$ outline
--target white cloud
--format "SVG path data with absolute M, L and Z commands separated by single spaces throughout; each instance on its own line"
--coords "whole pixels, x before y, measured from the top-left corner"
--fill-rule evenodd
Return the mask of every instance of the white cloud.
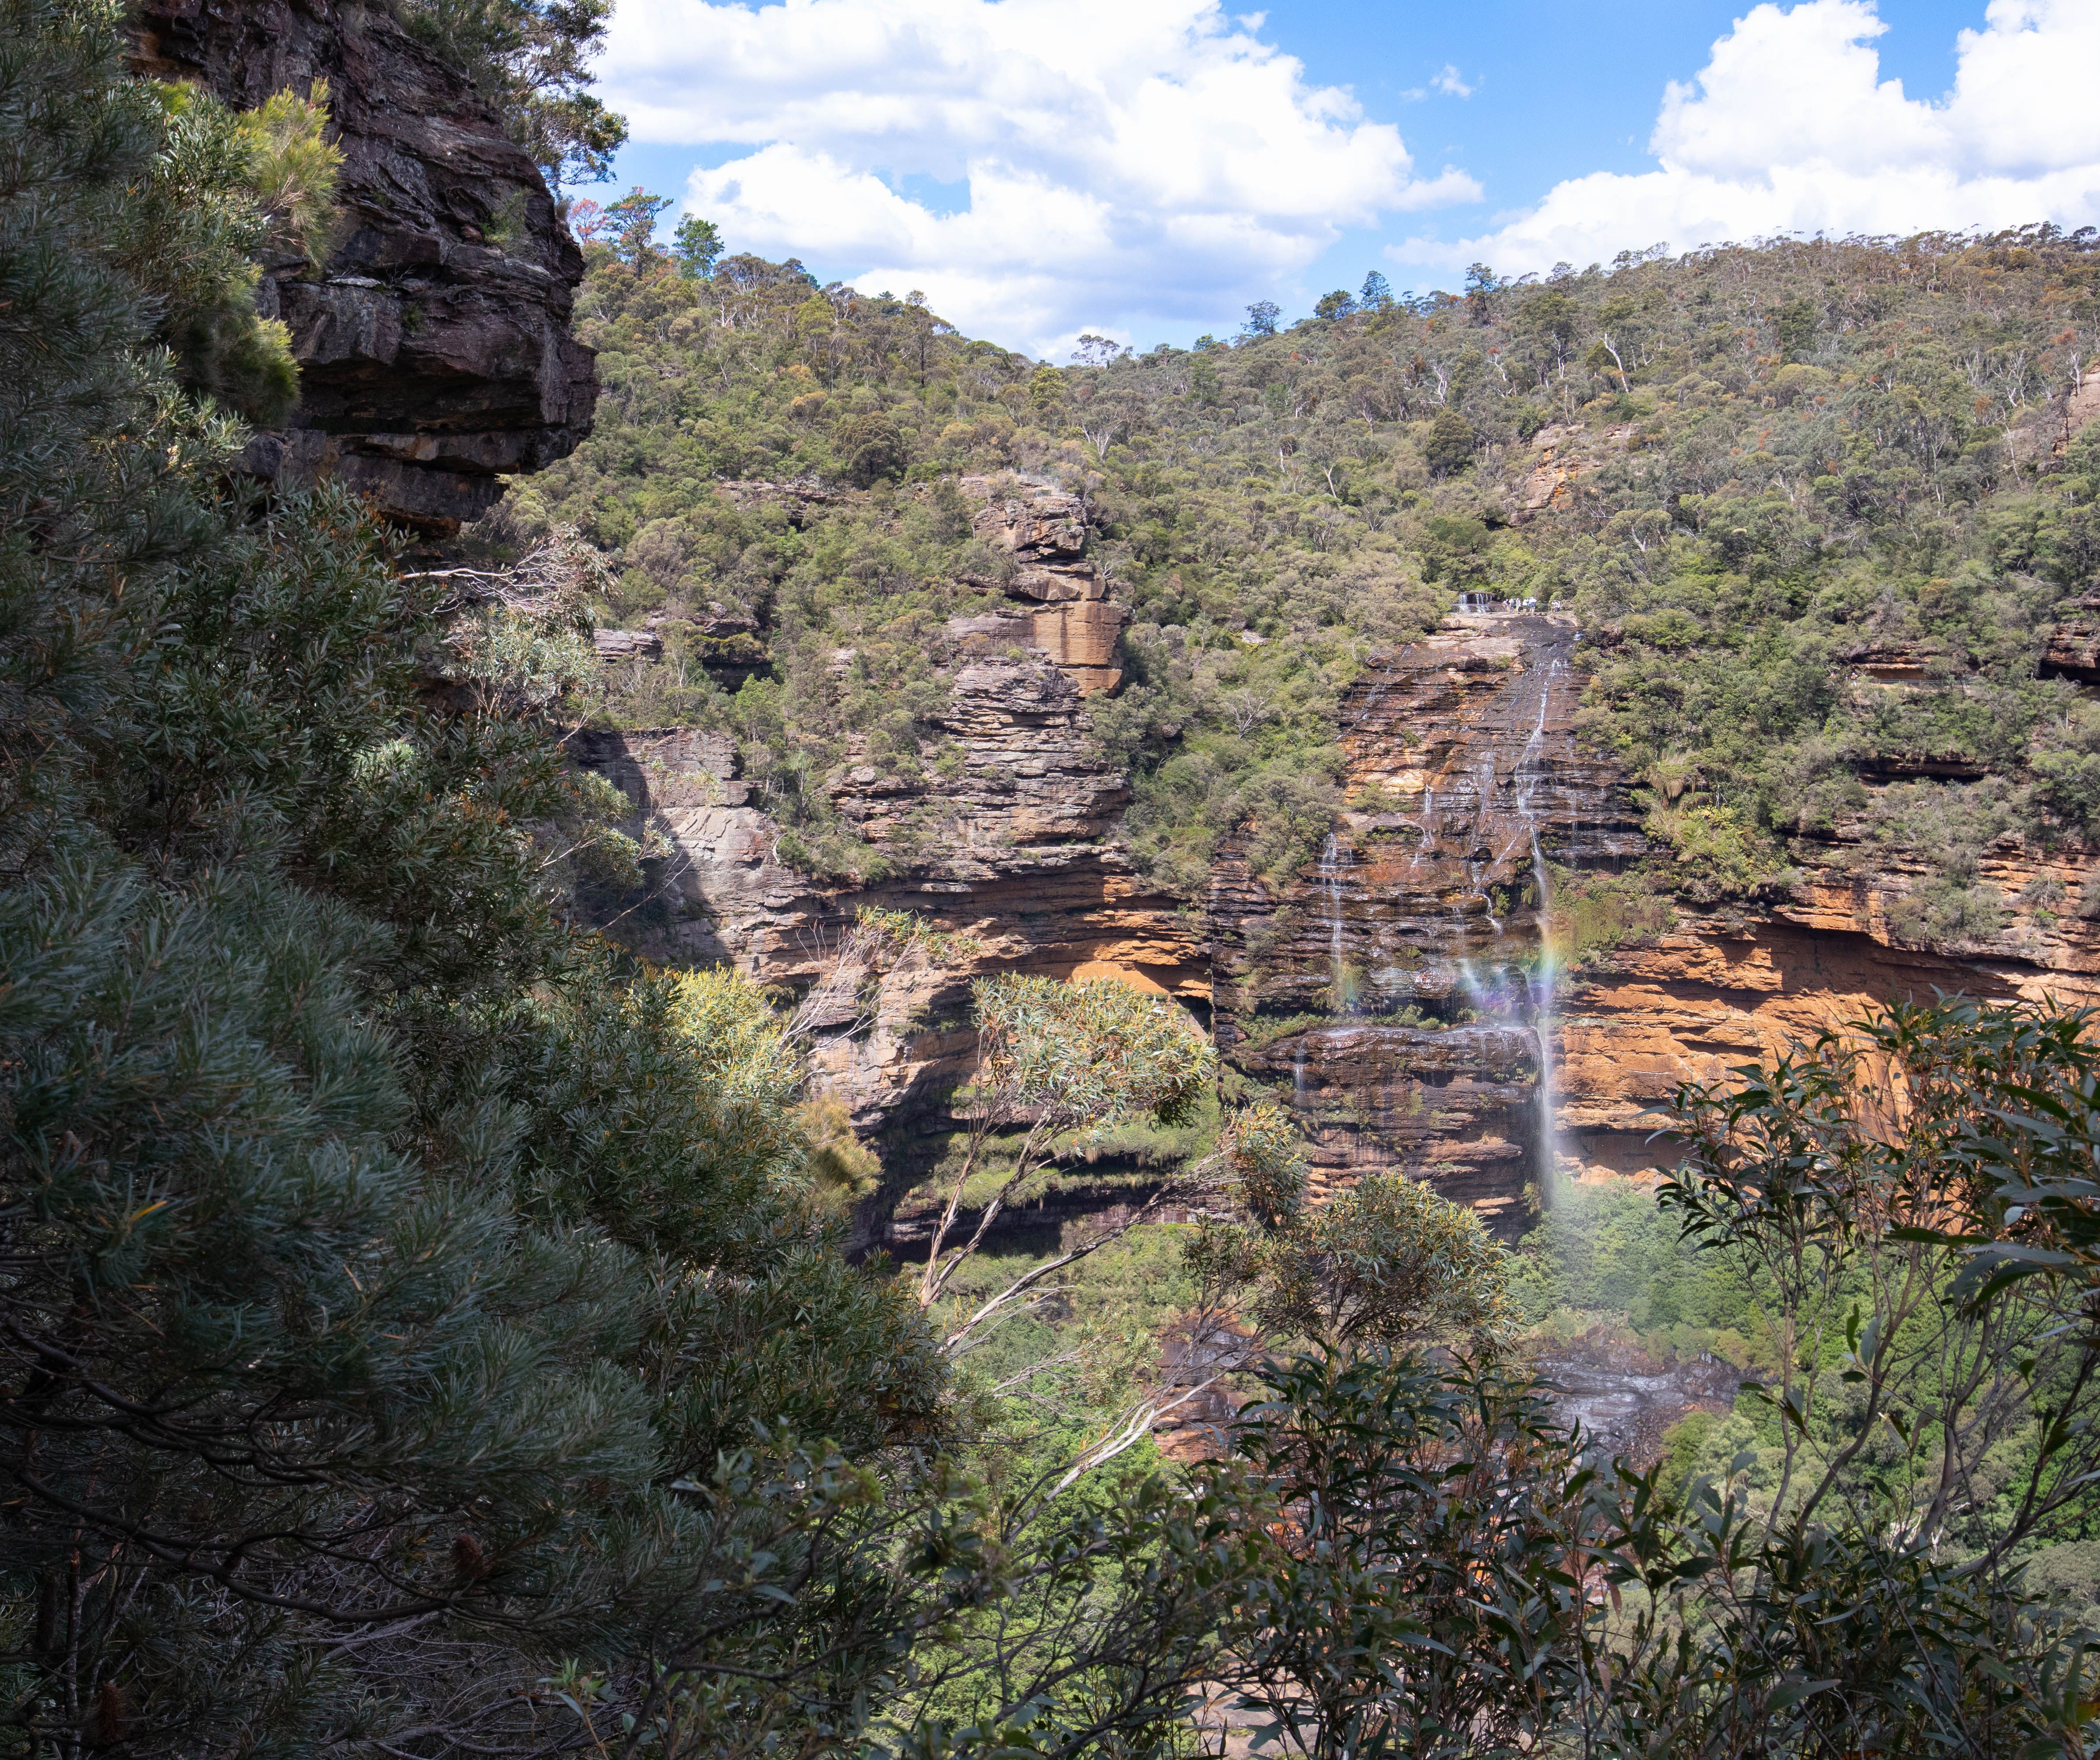
M 1494 233 L 1450 245 L 1417 239 L 1391 253 L 1401 260 L 1451 264 L 1486 259 L 1504 272 L 1545 268 L 1558 259 L 1581 264 L 1665 240 L 1676 248 L 1792 232 L 1884 234 L 2053 221 L 2070 227 L 2100 223 L 2100 112 L 2090 90 L 2100 67 L 2100 7 L 2092 0 L 1989 0 L 1983 29 L 1959 33 L 1956 84 L 1936 102 L 1908 98 L 1899 80 L 1881 80 L 1875 41 L 1887 28 L 1869 0 L 1811 0 L 1789 9 L 1760 3 L 1718 41 L 1693 83 L 1669 85 L 1649 145 L 1661 169 L 1640 174 L 1598 173 L 1559 183 L 1532 212 L 1511 217 Z
M 617 11 L 598 83 L 641 143 L 748 148 L 691 176 L 686 205 L 721 224 L 733 246 L 835 265 L 865 288 L 924 289 L 933 307 L 968 330 L 1050 352 L 1088 329 L 1129 337 L 1128 324 L 1210 322 L 1246 300 L 1271 294 L 1351 227 L 1445 202 L 1478 201 L 1479 187 L 1461 171 L 1418 179 L 1396 129 L 1365 118 L 1347 91 L 1308 84 L 1301 63 L 1257 39 L 1260 14 L 1230 20 L 1210 0 L 796 0 L 759 7 L 699 0 L 629 0 Z M 968 183 L 968 207 L 945 215 L 899 192 L 904 179 Z
M 1442 95 L 1464 99 L 1472 96 L 1476 89 L 1474 85 L 1467 83 L 1456 64 L 1448 63 L 1427 86 L 1410 88 L 1401 94 L 1404 99 L 1412 101 L 1420 101 L 1429 96 L 1432 90 Z

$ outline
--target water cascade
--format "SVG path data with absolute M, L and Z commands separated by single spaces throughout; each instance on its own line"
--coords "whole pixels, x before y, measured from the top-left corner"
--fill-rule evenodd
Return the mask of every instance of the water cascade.
M 1330 1013 L 1342 1015 L 1353 1012 L 1355 986 L 1344 955 L 1344 925 L 1342 898 L 1341 849 L 1338 838 L 1331 833 L 1325 839 L 1321 859 L 1321 884 L 1326 902 L 1329 929 Z
M 1251 874 L 1224 867 L 1208 906 L 1220 1045 L 1243 1076 L 1290 1105 L 1303 1129 L 1314 1201 L 1379 1170 L 1400 1170 L 1468 1206 L 1506 1241 L 1529 1227 L 1532 1199 L 1560 1198 L 1564 1180 L 1597 1159 L 1583 1134 L 1584 1108 L 1560 1105 L 1569 1067 L 1595 1089 L 1589 1048 L 1564 1023 L 1569 986 L 1552 937 L 1554 874 L 1564 870 L 1617 869 L 1645 847 L 1622 778 L 1605 759 L 1582 752 L 1574 738 L 1573 624 L 1562 618 L 1491 608 L 1458 613 L 1436 635 L 1370 659 L 1341 707 L 1348 792 L 1333 831 L 1282 896 Z M 1700 1365 L 1655 1373 L 1643 1362 L 1603 1361 L 1575 1350 L 1542 1363 L 1561 1386 L 1563 1409 L 1608 1448 L 1633 1445 L 1679 1405 Z
M 1290 1097 L 1307 1136 L 1314 1191 L 1344 1185 L 1374 1167 L 1401 1167 L 1475 1207 L 1506 1237 L 1522 1232 L 1527 1188 L 1545 1187 L 1556 1163 L 1556 1031 L 1561 976 L 1548 937 L 1551 865 L 1601 866 L 1639 846 L 1635 825 L 1573 745 L 1570 623 L 1542 615 L 1458 615 L 1440 633 L 1374 659 L 1343 707 L 1349 805 L 1302 876 L 1278 898 L 1252 879 L 1227 880 L 1212 896 L 1220 1045 L 1249 1078 Z M 1261 1019 L 1293 1023 L 1281 1036 L 1256 1030 Z
M 1530 987 L 1533 1019 L 1538 1044 L 1538 1164 L 1541 1193 L 1550 1196 L 1558 1171 L 1557 1138 L 1558 1097 L 1554 1078 L 1553 1039 L 1557 1001 L 1558 958 L 1552 936 L 1551 880 L 1541 838 L 1538 795 L 1548 774 L 1544 751 L 1547 713 L 1555 686 L 1565 677 L 1566 659 L 1557 652 L 1532 668 L 1535 683 L 1536 714 L 1533 729 L 1516 770 L 1518 808 L 1529 844 L 1538 943 Z

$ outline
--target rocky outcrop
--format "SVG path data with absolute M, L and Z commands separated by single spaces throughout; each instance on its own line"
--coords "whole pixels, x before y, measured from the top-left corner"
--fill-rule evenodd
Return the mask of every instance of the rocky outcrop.
M 1737 1065 L 1771 1056 L 1895 998 L 1930 1000 L 1936 990 L 2005 999 L 2030 992 L 2041 973 L 2018 975 L 1890 945 L 1853 929 L 1809 929 L 1777 915 L 1755 918 L 1687 914 L 1668 932 L 1587 963 L 1563 990 L 1557 1021 L 1557 1145 L 1563 1171 L 1577 1177 L 1649 1172 L 1669 1152 L 1652 1140 L 1661 1122 L 1653 1112 L 1684 1082 L 1723 1082 Z
M 1077 686 L 1053 664 L 1028 656 L 960 661 L 938 728 L 961 757 L 951 773 L 902 777 L 871 765 L 854 767 L 835 784 L 837 809 L 889 868 L 866 884 L 822 881 L 781 858 L 783 830 L 735 775 L 732 741 L 692 730 L 577 734 L 572 748 L 579 760 L 615 782 L 637 805 L 633 830 L 653 829 L 668 845 L 655 899 L 631 915 L 632 900 L 607 900 L 599 915 L 647 957 L 684 965 L 726 964 L 799 995 L 820 979 L 860 906 L 910 910 L 939 929 L 974 937 L 978 951 L 939 966 L 914 960 L 881 978 L 867 1020 L 821 1036 L 817 1065 L 862 1129 L 903 1136 L 946 1123 L 945 1095 L 968 1066 L 968 981 L 980 973 L 1012 969 L 1063 977 L 1112 977 L 1207 1010 L 1209 981 L 1197 927 L 1132 871 L 1115 838 L 1127 795 L 1124 778 L 1094 749 Z
M 1665 927 L 1569 961 L 1573 921 L 1541 906 L 1550 867 L 1617 871 L 1648 851 L 1626 777 L 1576 742 L 1573 626 L 1532 615 L 1454 617 L 1440 633 L 1370 665 L 1342 704 L 1349 790 L 1346 810 L 1320 859 L 1277 891 L 1254 881 L 1236 852 L 1218 862 L 1206 906 L 1220 1047 L 1245 1076 L 1295 1107 L 1306 1131 L 1316 1190 L 1390 1166 L 1422 1176 L 1511 1232 L 1523 1226 L 1525 1190 L 1552 1163 L 1573 1176 L 1647 1171 L 1661 1158 L 1655 1112 L 1684 1081 L 1714 1081 L 1895 998 L 1929 999 L 1936 994 L 2100 1002 L 2100 926 L 2079 913 L 2096 868 L 2093 851 L 2004 836 L 1982 854 L 1975 884 L 2003 902 L 2000 920 L 1954 948 L 1928 949 L 1906 938 L 1907 905 L 1938 878 L 1926 862 L 1869 843 L 1874 796 L 1907 779 L 1969 774 L 1945 754 L 1890 753 L 1868 766 L 1868 806 L 1796 854 L 1802 869 L 1784 897 L 1705 910 L 1676 903 Z M 1850 657 L 1862 689 L 1934 688 L 1935 655 L 1921 650 L 1871 649 Z
M 1649 1112 L 1686 1081 L 1723 1083 L 1744 1061 L 1771 1058 L 1894 999 L 1928 1001 L 1938 993 L 2083 1006 L 2100 1003 L 2100 926 L 2077 913 L 2076 902 L 2097 871 L 2093 853 L 2079 847 L 2041 849 L 2009 835 L 1984 853 L 1977 880 L 2004 904 L 1999 928 L 1951 950 L 1910 943 L 1899 929 L 1901 902 L 1934 876 L 1923 862 L 1865 858 L 1854 824 L 1842 826 L 1817 850 L 1790 897 L 1754 909 L 1679 910 L 1670 929 L 1589 959 L 1562 988 L 1557 1017 L 1558 1141 L 1564 1167 L 1577 1174 L 1647 1171 L 1664 1152 L 1649 1143 L 1657 1122 Z
M 875 754 L 849 734 L 846 760 L 823 779 L 855 872 L 825 879 L 821 835 L 782 825 L 736 773 L 733 741 L 690 729 L 577 734 L 572 754 L 620 787 L 636 806 L 629 829 L 664 849 L 648 898 L 585 896 L 591 915 L 646 957 L 679 965 L 726 964 L 804 997 L 827 978 L 862 907 L 904 910 L 967 942 L 933 963 L 915 956 L 880 973 L 863 1004 L 828 1011 L 815 1025 L 814 1064 L 829 1091 L 908 1168 L 921 1136 L 949 1129 L 948 1096 L 974 1056 L 968 985 L 979 973 L 1014 970 L 1066 978 L 1108 977 L 1180 1000 L 1207 1021 L 1211 985 L 1199 921 L 1136 873 L 1120 841 L 1128 783 L 1094 743 L 1083 698 L 1119 678 L 1115 646 L 1125 615 L 1087 558 L 1087 505 L 1041 480 L 964 479 L 977 537 L 1002 566 L 969 584 L 999 592 L 1008 604 L 929 631 L 930 659 L 948 689 L 914 763 Z M 799 525 L 818 508 L 866 496 L 805 481 L 724 483 L 738 504 L 782 508 Z M 757 624 L 719 609 L 702 633 L 715 649 L 740 642 L 765 661 Z M 610 663 L 630 659 L 653 637 L 642 632 L 600 632 L 599 651 Z M 909 1214 L 883 1220 L 887 1244 L 908 1254 L 919 1225 Z M 831 662 L 843 674 L 856 656 L 840 648 Z
M 1668 930 L 1587 959 L 1562 993 L 1559 1041 L 1560 1150 L 1576 1171 L 1640 1171 L 1661 1153 L 1647 1142 L 1656 1121 L 1645 1113 L 1685 1081 L 1720 1082 L 1746 1060 L 1769 1057 L 1897 997 L 1927 1000 L 1938 992 L 2082 1006 L 2100 1002 L 2100 925 L 2088 916 L 2100 858 L 2077 839 L 2040 840 L 2010 829 L 1974 856 L 1972 889 L 1991 903 L 1960 941 L 1929 947 L 1916 939 L 1920 895 L 1945 879 L 1929 858 L 1873 842 L 1868 831 L 1877 818 L 1899 809 L 1888 791 L 1917 779 L 1965 782 L 1983 774 L 1967 753 L 1924 751 L 1880 751 L 1861 761 L 1866 801 L 1819 837 L 1796 840 L 1798 877 L 1785 896 L 1754 906 L 1701 910 L 1679 903 Z M 1894 692 L 1960 688 L 1948 658 L 1929 643 L 1865 646 L 1846 655 L 1853 690 Z M 2086 601 L 2066 607 L 2040 657 L 2040 671 L 2086 682 L 2100 682 L 2100 606 Z
M 1372 1170 L 1399 1169 L 1428 1180 L 1449 1198 L 1473 1206 L 1502 1233 L 1513 1233 L 1522 1224 L 1524 1189 L 1538 1176 L 1542 1096 L 1538 1038 L 1532 1022 L 1436 1022 L 1424 1027 L 1344 1021 L 1307 1028 L 1270 1043 L 1243 1042 L 1232 1058 L 1235 1067 L 1292 1106 L 1306 1137 L 1309 1195 L 1316 1203 Z
M 416 42 L 384 7 L 306 0 L 144 0 L 137 15 L 135 65 L 160 77 L 198 80 L 235 108 L 250 108 L 287 86 L 302 94 L 325 78 L 342 163 L 335 245 L 321 272 L 297 261 L 270 265 L 258 293 L 263 311 L 289 325 L 301 366 L 301 400 L 284 432 L 258 437 L 246 461 L 258 474 L 300 479 L 332 475 L 367 495 L 391 519 L 439 534 L 479 516 L 501 495 L 503 475 L 535 470 L 569 452 L 590 430 L 597 391 L 592 353 L 568 333 L 572 296 L 584 266 L 536 168 L 469 83 Z
M 664 648 L 661 637 L 653 630 L 634 631 L 600 627 L 592 632 L 598 658 L 610 664 L 660 659 Z
M 1609 454 L 1636 449 L 1640 443 L 1637 424 L 1625 424 L 1596 430 L 1579 423 L 1547 426 L 1532 437 L 1529 466 L 1516 493 L 1511 498 L 1506 514 L 1511 524 L 1522 525 L 1550 511 L 1566 512 L 1581 495 L 1596 493 L 1587 482 Z
M 2061 607 L 2058 620 L 2051 629 L 2038 667 L 2041 676 L 2067 678 L 2083 684 L 2100 683 L 2100 596 L 2089 596 Z M 2091 382 L 2100 388 L 2100 375 Z
M 1012 561 L 1012 572 L 964 577 L 979 588 L 999 588 L 1011 598 L 1039 607 L 1026 615 L 1030 645 L 1043 651 L 1084 694 L 1113 690 L 1120 681 L 1119 641 L 1130 612 L 1107 599 L 1105 582 L 1085 556 L 1088 511 L 1083 498 L 1036 479 L 966 476 L 960 480 L 963 494 L 982 503 L 972 520 L 976 536 Z

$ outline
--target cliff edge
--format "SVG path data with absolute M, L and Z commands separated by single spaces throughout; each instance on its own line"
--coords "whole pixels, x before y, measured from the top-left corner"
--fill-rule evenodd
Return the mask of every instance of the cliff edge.
M 329 82 L 334 133 L 343 153 L 335 247 L 320 275 L 301 260 L 270 265 L 258 293 L 262 311 L 289 325 L 301 368 L 301 399 L 283 431 L 258 436 L 248 460 L 258 475 L 300 480 L 332 475 L 369 496 L 386 517 L 429 532 L 446 534 L 484 513 L 503 493 L 502 474 L 535 470 L 571 452 L 590 430 L 598 390 L 592 351 L 569 334 L 573 297 L 585 265 L 536 165 L 505 135 L 496 112 L 466 79 L 435 57 L 383 9 L 311 0 L 145 0 L 135 16 L 134 68 L 159 78 L 196 80 L 236 108 L 251 108 L 285 87 L 306 94 L 317 78 Z

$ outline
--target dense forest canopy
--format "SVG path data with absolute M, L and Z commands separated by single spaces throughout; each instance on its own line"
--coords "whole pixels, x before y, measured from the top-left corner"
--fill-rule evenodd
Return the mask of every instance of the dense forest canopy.
M 995 559 L 974 554 L 953 479 L 964 473 L 1043 475 L 1086 495 L 1098 523 L 1096 562 L 1134 612 L 1124 688 L 1094 712 L 1101 742 L 1136 775 L 1132 845 L 1167 884 L 1195 889 L 1219 840 L 1251 816 L 1277 874 L 1295 868 L 1336 798 L 1333 708 L 1366 652 L 1427 630 L 1465 590 L 1540 602 L 1582 620 L 1586 734 L 1653 787 L 1651 831 L 1671 853 L 1670 883 L 1707 898 L 1784 889 L 1798 845 L 1867 806 L 1860 777 L 1929 776 L 1870 827 L 1877 843 L 1930 855 L 1956 878 L 1924 903 L 1921 933 L 1952 937 L 1991 909 L 1959 876 L 2009 825 L 2042 840 L 2084 836 L 2100 807 L 2100 731 L 2068 682 L 2036 676 L 2047 627 L 2100 568 L 2100 441 L 2066 438 L 2063 409 L 2100 333 L 2100 251 L 2043 226 L 2006 236 L 1791 241 L 1620 259 L 1507 283 L 1477 266 L 1462 294 L 1395 302 L 1378 282 L 1283 332 L 1261 308 L 1240 337 L 1136 354 L 1093 337 L 1061 368 L 961 337 L 922 302 L 818 285 L 799 265 L 728 256 L 704 276 L 634 235 L 597 245 L 580 322 L 600 355 L 606 415 L 583 449 L 515 493 L 498 522 L 523 536 L 567 523 L 620 558 L 610 615 L 651 621 L 670 638 L 668 668 L 631 681 L 614 717 L 704 719 L 735 730 L 783 816 L 827 824 L 827 790 L 848 758 L 909 769 L 935 753 L 924 725 L 929 630 L 996 584 Z M 733 505 L 719 479 L 804 479 L 866 491 L 796 525 L 781 505 Z M 1905 654 L 1925 687 L 1895 693 L 1861 685 L 1855 662 Z M 842 686 L 820 657 L 848 644 L 863 664 Z

